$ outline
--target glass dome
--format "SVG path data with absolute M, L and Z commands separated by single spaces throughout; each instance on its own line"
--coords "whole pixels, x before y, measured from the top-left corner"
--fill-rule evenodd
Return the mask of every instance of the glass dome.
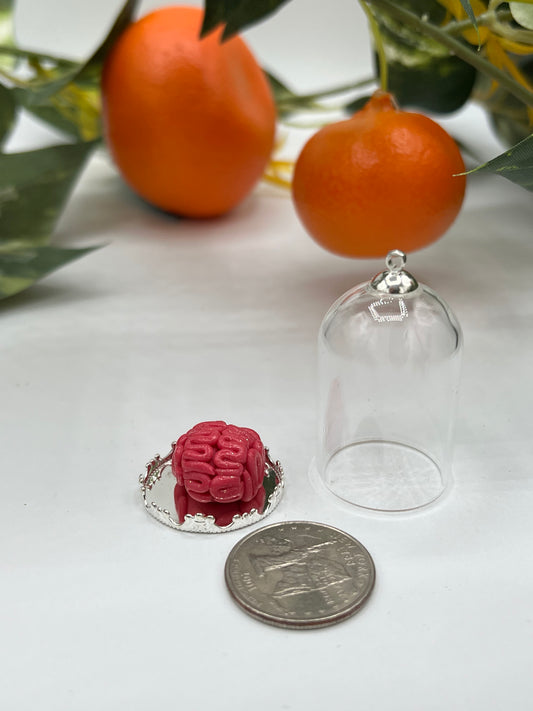
M 386 257 L 386 270 L 369 282 L 357 286 L 338 299 L 327 312 L 319 331 L 319 434 L 317 464 L 320 476 L 333 493 L 352 504 L 379 511 L 398 511 L 414 509 L 432 502 L 442 494 L 448 483 L 451 465 L 452 433 L 462 348 L 461 328 L 448 305 L 433 291 L 404 270 L 406 256 L 396 249 Z

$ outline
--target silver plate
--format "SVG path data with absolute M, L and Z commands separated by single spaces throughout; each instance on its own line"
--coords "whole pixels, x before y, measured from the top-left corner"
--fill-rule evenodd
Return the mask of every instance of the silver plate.
M 314 628 L 327 626 L 342 621 L 359 610 L 366 601 L 374 586 L 375 568 L 371 556 L 361 543 L 347 533 L 323 524 L 303 521 L 272 524 L 250 534 L 236 544 L 228 556 L 225 568 L 225 580 L 232 597 L 249 614 L 268 624 L 288 628 Z
M 146 466 L 146 473 L 139 477 L 143 502 L 149 514 L 162 523 L 175 529 L 183 531 L 199 533 L 219 533 L 236 530 L 259 522 L 271 513 L 280 501 L 284 487 L 284 476 L 283 469 L 279 461 L 272 461 L 266 447 L 265 475 L 263 483 L 266 493 L 265 505 L 262 513 L 253 508 L 249 513 L 235 515 L 230 523 L 225 526 L 218 526 L 213 516 L 207 516 L 199 513 L 194 515 L 186 514 L 184 522 L 180 523 L 177 517 L 174 502 L 174 488 L 176 481 L 171 469 L 172 449 L 169 454 L 162 458 L 157 454 Z

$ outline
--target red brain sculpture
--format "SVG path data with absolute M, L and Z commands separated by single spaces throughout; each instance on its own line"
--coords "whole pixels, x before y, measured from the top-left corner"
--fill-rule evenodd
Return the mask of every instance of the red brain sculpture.
M 229 425 L 222 421 L 213 421 L 199 423 L 178 439 L 173 452 L 172 461 L 172 469 L 177 481 L 177 492 L 182 500 L 184 494 L 200 504 L 235 504 L 235 502 L 260 503 L 259 499 L 264 500 L 262 486 L 265 470 L 265 451 L 259 435 L 251 429 Z M 188 511 L 196 507 L 188 505 Z M 205 505 L 205 510 L 213 508 Z

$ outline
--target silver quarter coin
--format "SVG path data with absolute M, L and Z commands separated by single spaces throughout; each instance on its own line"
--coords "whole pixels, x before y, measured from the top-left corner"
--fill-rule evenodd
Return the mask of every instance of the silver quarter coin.
M 294 521 L 266 526 L 248 535 L 236 544 L 227 558 L 225 569 L 225 580 L 232 597 L 249 614 L 268 624 L 288 628 L 317 628 L 340 622 L 356 612 L 364 605 L 374 586 L 375 568 L 371 556 L 361 543 L 346 533 L 328 525 L 303 521 Z

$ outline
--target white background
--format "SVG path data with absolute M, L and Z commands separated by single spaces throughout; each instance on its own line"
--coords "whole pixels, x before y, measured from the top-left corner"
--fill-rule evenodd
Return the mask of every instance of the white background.
M 228 217 L 204 223 L 175 220 L 146 207 L 124 187 L 104 153 L 96 155 L 87 168 L 56 231 L 56 244 L 107 246 L 48 277 L 32 289 L 0 305 L 0 439 L 4 500 L 0 537 L 0 683 L 3 709 L 54 711 L 179 708 L 284 710 L 317 709 L 519 711 L 531 710 L 533 634 L 533 502 L 531 424 L 533 317 L 532 195 L 499 178 L 478 176 L 470 179 L 465 207 L 450 232 L 435 245 L 410 256 L 409 269 L 448 300 L 463 325 L 466 348 L 458 421 L 454 488 L 444 500 L 422 512 L 396 516 L 362 513 L 337 502 L 313 486 L 307 474 L 315 443 L 315 336 L 323 314 L 337 295 L 381 269 L 380 262 L 341 259 L 323 251 L 303 232 L 289 199 L 262 186 Z M 363 611 L 341 625 L 303 633 L 270 628 L 246 616 L 232 602 L 222 581 L 225 556 L 246 531 L 212 537 L 178 533 L 152 520 L 143 509 L 137 481 L 146 461 L 197 421 L 216 418 L 255 428 L 286 468 L 286 496 L 268 522 L 305 518 L 335 525 L 356 536 L 373 554 L 377 571 L 376 590 Z M 363 77 L 371 71 L 366 26 L 355 0 L 296 1 L 247 35 L 261 62 L 302 92 Z M 81 57 L 97 46 L 120 3 L 19 0 L 17 18 L 20 44 Z M 470 107 L 445 123 L 487 158 L 500 150 L 480 110 Z M 41 145 L 53 139 L 38 124 L 24 122 L 10 147 Z

